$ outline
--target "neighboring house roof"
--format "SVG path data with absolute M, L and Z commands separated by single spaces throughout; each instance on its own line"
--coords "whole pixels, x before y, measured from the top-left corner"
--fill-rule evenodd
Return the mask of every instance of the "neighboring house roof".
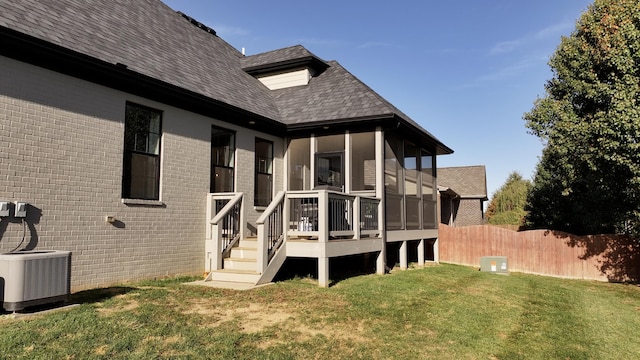
M 312 127 L 325 127 L 327 123 L 356 125 L 358 121 L 372 127 L 377 122 L 390 128 L 402 127 L 419 142 L 428 142 L 435 146 L 437 154 L 446 154 L 454 152 L 414 121 L 359 80 L 334 61 L 326 62 L 299 45 L 246 57 L 216 35 L 214 30 L 181 13 L 175 11 L 157 0 L 123 0 L 101 1 L 71 0 L 17 0 L 0 3 L 0 38 L 3 42 L 0 54 L 160 101 L 168 104 L 240 124 L 255 124 L 258 129 L 274 133 Z M 253 76 L 307 65 L 315 73 L 308 85 L 271 91 Z
M 486 177 L 486 170 L 484 165 L 479 165 L 477 166 L 449 167 L 439 168 L 437 170 L 437 179 L 439 187 L 452 189 L 462 198 L 475 198 L 483 200 L 488 200 L 487 194 Z

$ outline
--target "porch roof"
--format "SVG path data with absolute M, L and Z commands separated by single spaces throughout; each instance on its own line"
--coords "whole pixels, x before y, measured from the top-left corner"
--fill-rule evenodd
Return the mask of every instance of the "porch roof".
M 316 127 L 324 127 L 342 124 L 351 128 L 379 123 L 383 123 L 396 128 L 402 125 L 404 130 L 409 134 L 420 134 L 421 141 L 427 141 L 435 146 L 438 154 L 449 154 L 454 152 L 412 119 L 344 68 L 336 61 L 327 61 L 328 68 L 321 73 L 311 78 L 308 85 L 272 90 L 272 95 L 280 112 L 282 122 L 286 124 L 289 130 L 298 130 Z

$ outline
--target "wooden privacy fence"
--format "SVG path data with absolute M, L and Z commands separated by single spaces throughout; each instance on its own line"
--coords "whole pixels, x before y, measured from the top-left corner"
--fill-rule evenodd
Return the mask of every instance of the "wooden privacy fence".
M 472 226 L 455 228 L 443 224 L 439 225 L 439 241 L 440 261 L 450 263 L 473 266 L 479 266 L 481 256 L 507 256 L 509 271 L 560 277 L 606 281 L 616 281 L 637 280 L 638 264 L 638 242 L 624 236 L 614 235 L 601 235 L 579 236 L 557 231 L 545 230 L 534 230 L 518 232 L 488 225 Z

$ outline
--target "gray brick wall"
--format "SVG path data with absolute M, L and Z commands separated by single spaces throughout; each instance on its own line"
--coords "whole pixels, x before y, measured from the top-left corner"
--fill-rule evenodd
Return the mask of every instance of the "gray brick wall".
M 210 163 L 210 129 L 212 124 L 238 131 L 236 190 L 245 192 L 247 218 L 253 222 L 260 214 L 253 209 L 253 148 L 255 135 L 274 141 L 274 156 L 275 191 L 282 189 L 282 140 L 264 135 L 158 103 L 5 58 L 0 57 L 3 74 L 0 78 L 0 200 L 25 201 L 31 204 L 26 221 L 25 242 L 28 248 L 68 250 L 73 252 L 72 289 L 76 290 L 131 280 L 177 274 L 200 273 L 204 270 L 205 196 L 209 189 Z M 161 206 L 122 204 L 121 193 L 124 119 L 125 104 L 128 100 L 163 111 L 163 123 L 161 179 Z M 0 219 L 0 252 L 9 251 L 19 244 L 23 236 L 23 224 L 12 217 Z M 104 220 L 109 215 L 119 220 L 111 225 Z

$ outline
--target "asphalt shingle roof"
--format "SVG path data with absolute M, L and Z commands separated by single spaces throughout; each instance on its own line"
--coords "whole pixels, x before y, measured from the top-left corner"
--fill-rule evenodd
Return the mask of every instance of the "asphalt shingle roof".
M 354 119 L 381 118 L 399 118 L 437 143 L 441 153 L 451 153 L 448 148 L 422 127 L 334 61 L 326 62 L 299 45 L 246 57 L 219 37 L 196 26 L 188 19 L 157 0 L 92 0 L 13 0 L 0 2 L 0 26 L 16 31 L 111 64 L 121 64 L 130 70 L 166 83 L 288 125 L 336 121 L 344 123 Z M 308 85 L 271 91 L 246 71 L 276 69 L 280 66 L 299 66 L 304 62 L 318 71 Z
M 0 25 L 112 64 L 120 63 L 126 65 L 128 69 L 275 120 L 279 120 L 279 112 L 268 92 L 256 79 L 242 70 L 241 63 L 242 54 L 220 38 L 196 27 L 181 15 L 157 0 L 120 0 L 98 1 L 76 0 L 21 0 L 0 2 Z
M 278 106 L 281 110 L 282 121 L 288 124 L 293 124 L 307 122 L 325 121 L 385 115 L 390 116 L 399 111 L 360 81 L 344 69 L 341 65 L 334 61 L 329 61 L 330 67 L 318 76 L 311 79 L 308 85 L 281 89 L 271 91 Z
M 486 170 L 484 165 L 480 165 L 476 166 L 452 167 L 437 168 L 437 177 L 438 185 L 444 186 L 452 189 L 462 197 L 487 198 L 486 175 Z
M 242 65 L 244 70 L 251 72 L 251 69 L 263 67 L 272 66 L 276 64 L 287 63 L 297 60 L 312 60 L 325 69 L 328 65 L 328 64 L 305 48 L 299 45 L 289 47 L 249 56 L 242 59 Z

